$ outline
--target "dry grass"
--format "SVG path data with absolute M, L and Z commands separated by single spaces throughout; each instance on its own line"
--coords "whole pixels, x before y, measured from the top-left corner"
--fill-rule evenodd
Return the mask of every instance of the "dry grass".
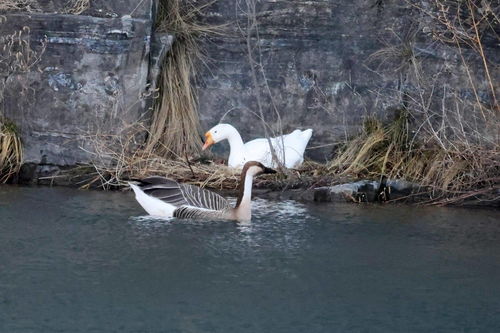
M 10 35 L 0 37 L 0 71 L 4 76 L 0 85 L 0 183 L 6 182 L 14 175 L 18 173 L 22 163 L 23 157 L 21 141 L 18 135 L 16 126 L 14 124 L 3 117 L 3 105 L 4 91 L 9 88 L 5 85 L 10 75 L 22 74 L 26 74 L 36 67 L 45 51 L 46 47 L 46 42 L 42 40 L 41 45 L 35 49 L 32 48 L 30 37 L 30 31 L 28 27 L 24 27 L 22 30 L 16 31 Z M 21 98 L 27 98 L 25 94 L 27 87 L 15 92 Z
M 405 0 L 412 6 L 431 19 L 434 24 L 434 28 L 432 32 L 434 38 L 442 43 L 450 45 L 458 49 L 463 64 L 466 68 L 471 87 L 474 91 L 477 103 L 482 104 L 474 85 L 476 85 L 477 73 L 470 71 L 466 58 L 463 52 L 463 48 L 469 48 L 475 51 L 482 61 L 484 69 L 484 74 L 482 78 L 489 86 L 492 102 L 492 108 L 499 110 L 495 87 L 498 87 L 498 83 L 492 75 L 490 67 L 491 63 L 487 58 L 483 44 L 485 39 L 491 39 L 496 46 L 500 40 L 498 33 L 498 26 L 500 22 L 500 17 L 498 13 L 500 7 L 496 1 L 492 0 L 485 0 L 481 1 L 467 0 L 460 1 L 452 0 L 435 0 L 430 7 L 423 4 L 418 1 L 411 1 Z
M 10 179 L 13 175 L 17 174 L 21 166 L 23 158 L 21 142 L 14 124 L 4 119 L 0 119 L 0 183 L 4 183 Z
M 407 2 L 420 11 L 432 28 L 432 36 L 451 54 L 455 53 L 462 62 L 454 68 L 434 69 L 426 66 L 424 57 L 417 57 L 413 51 L 414 32 L 399 39 L 399 45 L 389 45 L 368 57 L 368 63 L 378 63 L 375 73 L 388 64 L 393 65 L 393 70 L 409 77 L 412 88 L 395 92 L 402 96 L 402 105 L 391 123 L 383 124 L 374 118 L 368 118 L 361 134 L 347 143 L 329 166 L 330 172 L 354 178 L 376 178 L 386 176 L 390 178 L 403 178 L 431 188 L 429 204 L 459 204 L 473 200 L 498 202 L 500 190 L 500 110 L 494 87 L 498 87 L 498 75 L 491 75 L 491 63 L 487 58 L 483 43 L 486 38 L 495 38 L 497 44 L 500 40 L 493 28 L 498 20 L 487 0 L 479 4 L 470 0 L 459 1 L 437 0 L 432 4 L 433 8 L 419 5 L 419 1 Z M 461 90 L 447 84 L 446 79 L 451 71 L 453 76 L 466 78 L 465 85 L 474 98 L 464 98 Z
M 38 5 L 37 1 L 33 0 L 1 0 L 0 3 L 0 11 L 26 11 L 31 12 L 38 11 Z
M 0 12 L 16 11 L 29 12 L 43 12 L 43 1 L 41 7 L 38 0 L 0 0 Z M 79 15 L 83 12 L 90 7 L 90 0 L 68 0 L 64 6 L 64 7 L 56 11 L 67 14 Z
M 81 14 L 90 7 L 90 0 L 70 0 L 66 5 L 64 9 L 63 8 L 63 13 L 76 15 L 80 15 Z
M 116 188 L 127 184 L 128 180 L 155 175 L 168 177 L 182 182 L 219 189 L 236 189 L 239 182 L 239 173 L 223 165 L 201 160 L 195 161 L 179 158 L 175 159 L 167 158 L 151 151 L 143 149 L 139 139 L 147 129 L 142 124 L 135 124 L 125 127 L 121 132 L 115 135 L 92 135 L 87 137 L 86 142 L 92 142 L 92 149 L 88 152 L 94 156 L 93 163 L 93 171 L 90 175 L 87 168 L 81 170 L 87 173 L 82 187 L 100 187 L 104 189 Z
M 219 27 L 206 26 L 196 23 L 196 17 L 208 4 L 202 7 L 197 7 L 194 1 L 168 0 L 159 1 L 158 30 L 174 34 L 175 38 L 172 48 L 168 53 L 162 68 L 160 83 L 160 95 L 155 106 L 153 117 L 148 139 L 147 150 L 166 156 L 177 158 L 199 152 L 202 144 L 197 108 L 197 101 L 192 85 L 197 65 L 202 57 L 202 53 L 199 46 L 198 38 L 203 35 L 219 33 Z
M 454 149 L 445 149 L 435 142 L 429 141 L 424 143 L 409 136 L 408 113 L 403 112 L 398 115 L 394 121 L 386 125 L 382 125 L 380 121 L 370 118 L 366 122 L 362 133 L 345 145 L 341 152 L 329 165 L 330 172 L 350 179 L 367 178 L 379 179 L 384 176 L 393 179 L 404 179 L 421 184 L 425 188 L 431 188 L 429 204 L 457 204 L 472 199 L 484 201 L 499 201 L 498 192 L 500 188 L 500 150 L 498 145 L 494 147 L 476 146 L 455 143 Z
M 237 190 L 240 178 L 240 171 L 228 168 L 223 161 L 212 161 L 200 159 L 178 158 L 166 158 L 154 152 L 143 149 L 143 142 L 142 138 L 147 130 L 143 124 L 136 123 L 131 125 L 119 126 L 123 129 L 115 135 L 101 134 L 93 134 L 86 137 L 84 142 L 91 143 L 90 147 L 86 151 L 93 156 L 91 168 L 84 166 L 70 170 L 55 177 L 61 177 L 79 185 L 84 188 L 88 187 L 107 189 L 119 188 L 126 185 L 129 180 L 142 178 L 153 175 L 162 176 L 174 179 L 180 182 L 221 190 Z M 328 177 L 326 168 L 320 164 L 312 162 L 306 162 L 301 168 L 290 174 L 265 175 L 255 179 L 255 186 L 268 189 L 279 190 L 290 188 L 308 188 L 317 183 L 325 186 L 328 182 L 322 177 Z
M 23 29 L 14 32 L 13 34 L 0 37 L 0 72 L 6 74 L 7 76 L 14 73 L 26 73 L 32 70 L 40 61 L 46 49 L 46 41 L 42 40 L 36 49 L 32 48 L 30 36 L 30 27 L 23 27 Z

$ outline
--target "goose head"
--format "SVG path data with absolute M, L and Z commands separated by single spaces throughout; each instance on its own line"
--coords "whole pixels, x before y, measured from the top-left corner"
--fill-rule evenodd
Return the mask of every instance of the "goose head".
M 272 174 L 277 172 L 273 169 L 265 167 L 262 163 L 255 161 L 248 161 L 250 162 L 246 162 L 243 168 L 242 173 L 242 178 L 243 178 L 247 175 L 249 175 L 253 177 L 256 176 L 263 174 Z
M 250 203 L 252 186 L 252 181 L 254 177 L 263 174 L 269 174 L 276 173 L 276 171 L 270 168 L 265 167 L 262 163 L 255 161 L 250 161 L 245 163 L 241 175 L 239 190 L 239 194 L 237 202 L 236 207 L 239 207 L 242 202 L 246 197 L 248 205 Z
M 252 181 L 253 178 L 261 174 L 276 173 L 276 171 L 272 169 L 265 167 L 262 163 L 255 161 L 248 161 L 244 166 L 241 175 L 239 193 L 236 205 L 234 209 L 235 218 L 239 221 L 251 221 L 251 203 Z
M 231 136 L 236 132 L 237 133 L 236 129 L 232 126 L 228 124 L 218 124 L 205 133 L 205 142 L 202 148 L 203 151 L 214 144 L 229 138 Z

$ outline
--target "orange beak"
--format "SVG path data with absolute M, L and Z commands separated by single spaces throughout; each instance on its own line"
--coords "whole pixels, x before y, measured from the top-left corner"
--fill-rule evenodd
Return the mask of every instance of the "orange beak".
M 205 138 L 206 138 L 205 142 L 202 148 L 203 151 L 215 143 L 210 132 L 206 132 L 205 134 Z

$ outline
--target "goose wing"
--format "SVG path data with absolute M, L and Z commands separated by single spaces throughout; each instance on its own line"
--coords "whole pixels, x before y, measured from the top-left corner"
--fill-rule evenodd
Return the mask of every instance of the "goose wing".
M 154 176 L 146 178 L 140 180 L 139 188 L 146 194 L 152 197 L 156 198 L 173 205 L 177 207 L 188 204 L 183 195 L 179 185 L 176 181 L 162 177 Z
M 271 138 L 270 140 L 279 161 L 284 164 L 285 167 L 290 168 L 296 167 L 302 163 L 304 151 L 312 134 L 312 130 L 310 129 L 303 131 L 297 129 L 291 133 Z M 247 142 L 245 145 L 245 157 L 246 161 L 254 160 L 262 163 L 268 167 L 276 167 L 272 157 L 271 151 L 268 140 L 264 138 L 260 138 Z
M 180 184 L 180 188 L 183 195 L 189 206 L 219 211 L 224 210 L 230 208 L 229 202 L 223 197 L 211 191 L 192 185 Z
M 230 207 L 229 202 L 221 196 L 211 191 L 190 185 L 180 184 L 173 180 L 166 178 L 154 176 L 155 177 L 149 177 L 141 180 L 140 188 L 146 194 L 171 204 L 177 207 L 184 206 L 188 206 L 210 210 L 223 210 Z

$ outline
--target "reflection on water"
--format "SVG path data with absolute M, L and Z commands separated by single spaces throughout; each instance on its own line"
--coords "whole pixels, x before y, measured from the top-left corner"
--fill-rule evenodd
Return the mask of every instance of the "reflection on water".
M 221 221 L 196 221 L 147 217 L 129 192 L 97 192 L 58 188 L 22 188 L 0 185 L 0 332 L 355 332 L 363 331 L 388 332 L 452 332 L 463 331 L 496 332 L 500 326 L 500 283 L 500 217 L 498 211 L 398 206 L 306 205 L 290 201 L 275 202 L 258 199 L 254 200 L 252 224 Z

